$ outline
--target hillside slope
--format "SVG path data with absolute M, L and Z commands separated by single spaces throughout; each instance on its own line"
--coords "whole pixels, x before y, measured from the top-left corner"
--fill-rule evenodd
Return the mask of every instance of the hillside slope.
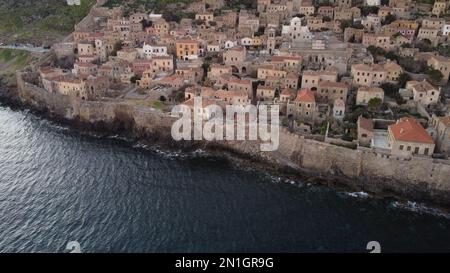
M 37 45 L 45 44 L 49 45 L 72 31 L 75 24 L 81 20 L 89 11 L 91 6 L 97 1 L 93 0 L 81 0 L 81 6 L 68 6 L 65 0 L 0 0 L 0 42 L 7 43 L 33 43 Z

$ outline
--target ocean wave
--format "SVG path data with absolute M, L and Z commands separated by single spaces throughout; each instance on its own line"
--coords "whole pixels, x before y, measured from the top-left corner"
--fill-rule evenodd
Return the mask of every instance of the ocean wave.
M 358 198 L 364 198 L 364 199 L 369 197 L 369 194 L 365 192 L 361 191 L 359 192 L 345 192 L 346 195 L 351 197 Z
M 450 213 L 439 208 L 431 207 L 427 206 L 427 205 L 415 202 L 409 201 L 393 201 L 391 204 L 392 207 L 406 210 L 422 214 L 428 214 L 441 217 L 446 217 L 444 218 L 450 219 Z

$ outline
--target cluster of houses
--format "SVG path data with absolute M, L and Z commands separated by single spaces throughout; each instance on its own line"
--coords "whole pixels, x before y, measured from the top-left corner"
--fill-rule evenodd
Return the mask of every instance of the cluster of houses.
M 171 93 L 184 92 L 184 104 L 193 107 L 193 97 L 200 96 L 203 100 L 203 107 L 210 105 L 279 105 L 280 113 L 285 119 L 314 128 L 330 121 L 343 125 L 346 117 L 355 107 L 367 107 L 375 101 L 392 103 L 381 86 L 386 83 L 396 83 L 406 70 L 395 61 L 387 60 L 376 62 L 366 47 L 376 47 L 426 61 L 427 65 L 441 72 L 443 80 L 441 85 L 446 86 L 450 73 L 450 59 L 433 52 L 422 53 L 416 48 L 403 46 L 425 41 L 432 45 L 446 43 L 450 32 L 450 20 L 445 19 L 450 7 L 450 1 L 437 1 L 432 5 L 421 4 L 408 0 L 391 0 L 383 7 L 380 0 L 337 0 L 323 1 L 297 0 L 254 0 L 256 9 L 245 7 L 231 9 L 225 0 L 201 0 L 182 6 L 187 15 L 176 22 L 160 14 L 137 12 L 125 17 L 122 8 L 99 8 L 93 11 L 95 27 L 75 29 L 72 41 L 64 43 L 63 56 L 73 55 L 73 68 L 41 67 L 39 71 L 42 86 L 48 91 L 76 97 L 82 100 L 99 100 L 106 96 L 111 86 L 118 83 L 131 86 L 149 94 L 163 87 L 166 93 L 155 96 L 164 102 L 168 102 Z M 357 124 L 357 144 L 400 156 L 444 154 L 450 155 L 450 118 L 441 87 L 425 78 L 412 77 L 399 92 L 411 104 L 428 113 L 429 118 L 424 120 L 416 117 L 404 117 L 389 122 L 359 117 Z M 430 112 L 436 104 L 447 110 L 439 113 Z M 377 7 L 377 13 L 365 12 L 368 7 Z M 214 118 L 212 114 L 205 114 L 204 119 Z

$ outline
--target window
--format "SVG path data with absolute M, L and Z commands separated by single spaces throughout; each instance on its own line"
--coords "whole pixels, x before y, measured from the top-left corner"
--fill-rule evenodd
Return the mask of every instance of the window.
M 424 153 L 426 155 L 430 154 L 429 153 L 429 148 L 425 148 Z
M 411 151 L 411 146 L 408 146 L 407 149 L 407 151 Z
M 414 154 L 418 154 L 419 152 L 419 147 L 415 147 Z
M 404 148 L 404 145 L 400 145 L 399 148 L 401 150 L 405 149 Z

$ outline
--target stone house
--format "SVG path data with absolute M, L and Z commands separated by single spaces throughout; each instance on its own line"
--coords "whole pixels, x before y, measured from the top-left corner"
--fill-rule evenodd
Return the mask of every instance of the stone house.
M 82 41 L 87 41 L 88 37 L 89 37 L 90 33 L 89 31 L 74 31 L 73 34 L 73 38 L 75 43 L 78 43 Z
M 387 15 L 392 14 L 392 8 L 387 6 L 384 6 L 380 7 L 378 11 L 378 16 L 382 19 L 380 20 L 384 20 L 385 19 Z
M 388 138 L 389 146 L 392 155 L 401 156 L 421 155 L 430 156 L 434 153 L 435 144 L 432 138 L 429 134 L 416 119 L 412 118 L 403 118 L 398 120 L 396 124 L 390 125 L 388 128 Z
M 352 13 L 352 17 L 354 20 L 360 18 L 361 18 L 361 9 L 355 6 L 356 7 L 351 7 L 350 10 Z
M 214 14 L 210 12 L 200 12 L 202 13 L 197 13 L 195 16 L 195 20 L 199 20 L 203 21 L 208 22 L 214 21 Z
M 387 81 L 396 82 L 401 74 L 403 73 L 403 70 L 401 66 L 394 62 L 388 60 L 387 63 L 384 64 L 383 67 L 386 71 L 386 79 Z
M 309 30 L 313 31 L 317 31 L 320 30 L 325 27 L 325 24 L 322 18 L 320 17 L 308 17 L 306 20 L 307 23 L 306 24 Z
M 81 78 L 87 78 L 87 76 L 92 75 L 96 75 L 98 71 L 98 67 L 96 64 L 90 63 L 84 63 L 78 62 L 74 64 L 74 68 L 72 71 L 73 74 Z
M 302 7 L 301 5 L 298 12 L 300 12 L 298 13 L 306 16 L 310 16 L 314 15 L 315 11 L 315 7 L 309 3 L 304 3 L 306 4 L 302 4 Z
M 319 102 L 328 103 L 332 103 L 337 100 L 341 100 L 345 102 L 346 102 L 349 89 L 350 86 L 346 83 L 341 82 L 325 81 L 320 81 L 317 89 L 315 92 L 317 101 Z
M 438 55 L 432 55 L 428 58 L 427 63 L 427 65 L 432 67 L 437 70 L 438 70 L 442 73 L 443 77 L 443 81 L 447 82 L 449 78 L 450 72 L 450 58 L 448 58 Z
M 363 86 L 357 89 L 356 105 L 368 105 L 369 101 L 373 99 L 377 98 L 381 100 L 383 103 L 384 99 L 384 90 L 378 87 L 371 87 Z
M 228 11 L 222 11 L 225 13 L 221 16 L 218 16 L 216 21 L 220 18 L 223 22 L 223 26 L 227 28 L 232 28 L 234 29 L 236 25 L 237 19 L 238 18 L 237 13 L 231 10 L 226 10 Z
M 423 40 L 425 39 L 430 41 L 432 45 L 436 46 L 437 45 L 439 41 L 438 36 L 440 29 L 433 28 L 421 27 L 418 32 L 417 37 L 417 39 L 418 41 Z
M 64 95 L 86 99 L 87 96 L 85 83 L 84 83 L 82 79 L 79 79 L 71 77 L 62 77 L 57 81 L 57 85 L 56 92 Z
M 231 77 L 228 82 L 228 90 L 233 91 L 245 92 L 250 98 L 253 96 L 253 90 L 252 81 L 247 79 L 239 79 L 235 77 Z
M 245 61 L 246 59 L 246 51 L 245 47 L 235 47 L 228 50 L 223 53 L 223 60 L 226 65 L 231 66 L 235 66 L 239 68 Z
M 210 80 L 215 81 L 220 77 L 223 75 L 230 75 L 232 74 L 232 70 L 231 66 L 222 65 L 218 64 L 212 64 L 209 69 L 208 74 L 207 76 Z
M 100 59 L 98 55 L 81 55 L 77 57 L 77 62 L 82 63 L 97 63 Z
M 411 90 L 413 93 L 413 97 L 414 101 L 418 102 L 425 106 L 432 105 L 430 104 L 435 104 L 439 101 L 440 95 L 440 89 L 437 88 L 432 85 L 431 85 L 428 81 L 424 80 L 420 82 L 416 81 L 408 81 L 406 84 L 406 88 L 407 90 Z
M 289 102 L 287 106 L 287 114 L 296 118 L 312 122 L 315 120 L 318 110 L 314 94 L 311 90 L 307 89 L 301 89 L 298 94 L 296 98 L 293 102 Z
M 419 49 L 417 48 L 413 48 L 399 47 L 399 55 L 403 57 L 414 57 L 419 51 Z
M 277 69 L 274 65 L 264 65 L 266 66 L 262 66 L 258 67 L 257 74 L 257 78 L 261 80 L 265 80 L 268 77 L 275 77 L 281 80 L 283 78 L 285 78 L 288 73 L 288 72 L 281 70 Z
M 302 73 L 301 86 L 302 89 L 308 89 L 317 90 L 318 87 L 320 82 L 325 81 L 336 82 L 338 77 L 338 75 L 337 71 L 331 71 L 325 70 L 317 71 L 307 70 Z
M 374 46 L 382 48 L 386 50 L 390 50 L 392 48 L 391 37 L 389 34 L 382 34 L 364 33 L 363 36 L 362 40 L 362 44 L 366 47 L 370 46 Z
M 351 66 L 351 72 L 353 79 L 352 83 L 357 86 L 361 85 L 368 86 L 378 86 L 386 81 L 387 73 L 383 66 L 378 64 L 367 65 L 365 64 L 356 64 Z
M 148 14 L 144 13 L 135 13 L 131 15 L 129 19 L 130 19 L 131 22 L 135 24 L 140 23 L 145 20 L 148 20 L 149 18 Z
M 276 90 L 274 87 L 262 85 L 260 85 L 257 87 L 256 96 L 257 100 L 260 101 L 273 101 L 275 97 Z
M 436 131 L 436 136 L 434 136 L 436 145 L 437 151 L 444 154 L 450 155 L 450 116 L 439 117 L 435 115 L 433 115 L 431 121 L 430 119 L 430 124 Z
M 301 71 L 302 63 L 302 57 L 300 56 L 279 55 L 278 55 L 274 56 L 272 56 L 271 63 L 272 64 L 279 69 L 284 71 L 297 73 Z
M 434 2 L 433 6 L 432 13 L 433 14 L 439 17 L 440 16 L 446 13 L 448 2 L 446 1 L 441 1 L 443 0 Z
M 369 147 L 371 146 L 372 139 L 374 138 L 374 125 L 372 120 L 371 119 L 367 119 L 362 116 L 359 116 L 357 121 L 358 141 L 359 145 Z
M 288 88 L 281 90 L 279 101 L 285 103 L 289 102 L 290 101 L 295 99 L 296 95 L 296 90 L 294 89 Z
M 244 106 L 249 104 L 251 101 L 248 97 L 247 93 L 246 92 L 234 91 L 222 90 L 218 90 L 214 92 L 214 98 L 219 100 L 223 102 L 228 105 L 240 105 Z
M 344 119 L 345 115 L 346 106 L 344 101 L 341 99 L 336 99 L 333 104 L 333 107 L 332 114 L 335 119 L 342 120 Z
M 345 8 L 335 7 L 334 14 L 334 20 L 352 20 L 353 16 L 353 13 L 351 9 Z
M 422 21 L 422 27 L 428 28 L 441 29 L 445 23 L 445 19 L 441 18 L 436 18 L 431 17 L 427 18 L 424 18 Z
M 220 44 L 208 44 L 206 48 L 206 51 L 209 53 L 218 53 L 222 51 Z
M 344 29 L 344 41 L 348 42 L 352 41 L 355 43 L 362 43 L 363 38 L 364 34 L 364 29 L 359 29 L 348 27 Z
M 334 0 L 335 5 L 339 6 L 337 7 L 347 8 L 351 8 L 352 6 L 352 0 Z
M 364 27 L 366 30 L 370 31 L 374 30 L 377 31 L 381 26 L 381 20 L 379 16 L 375 14 L 370 14 L 363 18 L 362 17 L 361 23 Z
M 299 77 L 300 76 L 296 73 L 293 72 L 289 73 L 288 73 L 284 79 L 282 81 L 282 87 L 286 89 L 298 89 Z
M 317 13 L 322 16 L 330 18 L 332 21 L 334 18 L 334 8 L 330 6 L 320 6 Z
M 160 36 L 161 36 L 169 34 L 170 28 L 170 24 L 163 19 L 156 20 L 158 21 L 153 22 L 153 28 L 154 28 L 157 35 Z
M 83 41 L 79 43 L 78 43 L 77 47 L 78 55 L 93 55 L 96 53 L 95 46 L 94 42 Z
M 201 107 L 199 107 L 195 108 L 196 105 L 194 103 L 196 98 L 192 98 L 182 103 L 182 105 L 188 106 L 191 111 L 192 117 L 197 116 L 204 120 L 208 120 L 223 114 L 223 109 L 224 109 L 223 105 L 216 100 L 212 99 L 205 98 L 201 98 Z M 217 106 L 215 107 L 212 106 Z
M 174 71 L 174 57 L 172 56 L 157 56 L 152 58 L 151 66 L 151 70 L 156 74 L 161 73 L 172 74 Z
M 203 68 L 199 67 L 180 67 L 175 70 L 175 74 L 181 77 L 186 82 L 192 84 L 200 82 L 203 78 L 204 72 Z
M 85 95 L 87 100 L 94 100 L 104 96 L 108 90 L 110 86 L 110 80 L 108 77 L 96 76 L 89 76 L 88 78 L 84 80 L 85 85 L 86 87 L 86 91 Z

